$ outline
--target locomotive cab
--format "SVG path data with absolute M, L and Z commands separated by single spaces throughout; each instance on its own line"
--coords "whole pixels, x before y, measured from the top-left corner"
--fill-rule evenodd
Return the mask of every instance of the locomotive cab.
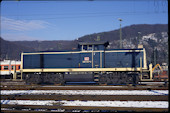
M 106 48 L 109 44 L 109 42 L 102 41 L 99 41 L 95 42 L 80 42 L 78 46 L 78 49 L 81 51 L 94 51 L 101 50 L 105 50 Z

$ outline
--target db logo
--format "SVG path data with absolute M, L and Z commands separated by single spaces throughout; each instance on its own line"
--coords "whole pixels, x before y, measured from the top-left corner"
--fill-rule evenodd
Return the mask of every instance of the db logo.
M 89 57 L 84 57 L 84 61 L 89 61 Z

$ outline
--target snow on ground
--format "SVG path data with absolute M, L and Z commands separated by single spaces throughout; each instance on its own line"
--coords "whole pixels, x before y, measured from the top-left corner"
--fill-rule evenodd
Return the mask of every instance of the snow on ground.
M 64 101 L 47 100 L 11 100 L 7 102 L 5 102 L 1 100 L 1 104 L 5 104 L 18 105 L 47 105 L 51 106 L 53 105 L 70 106 L 90 106 L 107 107 L 130 107 L 147 108 L 168 108 L 168 102 L 166 101 L 78 101 L 80 100 L 72 101 L 66 101 L 62 100 Z
M 168 90 L 150 90 L 152 91 L 146 90 L 1 90 L 1 95 L 29 95 L 41 94 L 44 95 L 50 94 L 54 94 L 59 95 L 57 94 L 64 95 L 168 95 Z
M 81 101 L 77 100 L 73 101 L 69 101 L 61 100 L 63 101 L 47 100 L 1 100 L 1 104 L 23 105 L 51 105 L 71 106 L 89 106 L 108 107 L 128 107 L 147 108 L 168 108 L 168 101 Z M 168 90 L 127 90 L 1 90 L 1 95 L 36 95 L 34 94 L 41 95 L 48 95 L 46 94 L 53 95 L 51 94 L 62 95 L 168 95 Z

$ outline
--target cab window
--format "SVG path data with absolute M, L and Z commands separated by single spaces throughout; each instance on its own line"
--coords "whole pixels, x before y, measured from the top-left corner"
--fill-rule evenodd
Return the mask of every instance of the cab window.
M 94 48 L 94 50 L 98 50 L 98 45 L 95 45 Z
M 93 50 L 92 45 L 88 45 L 88 50 Z
M 83 45 L 83 50 L 87 50 L 87 45 Z

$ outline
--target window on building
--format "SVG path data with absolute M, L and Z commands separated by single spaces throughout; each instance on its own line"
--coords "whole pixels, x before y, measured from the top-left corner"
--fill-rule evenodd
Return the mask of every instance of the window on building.
M 8 66 L 4 66 L 4 70 L 8 70 Z
M 14 70 L 14 66 L 11 66 L 11 69 Z

